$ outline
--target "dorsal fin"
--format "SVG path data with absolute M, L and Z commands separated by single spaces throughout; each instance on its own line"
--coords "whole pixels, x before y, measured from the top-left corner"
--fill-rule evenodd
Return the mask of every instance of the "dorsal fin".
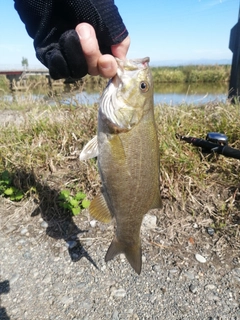
M 101 193 L 97 195 L 92 201 L 89 208 L 90 215 L 97 220 L 101 222 L 107 223 L 111 221 L 112 217 L 111 213 L 109 209 L 105 199 L 102 193 Z
M 80 157 L 80 161 L 87 160 L 98 156 L 98 145 L 97 136 L 93 136 L 95 137 L 89 141 L 84 147 L 80 154 L 79 159 Z

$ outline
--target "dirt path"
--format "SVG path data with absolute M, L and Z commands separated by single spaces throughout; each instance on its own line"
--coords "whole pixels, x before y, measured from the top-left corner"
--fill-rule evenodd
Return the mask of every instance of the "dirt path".
M 103 260 L 113 235 L 113 226 L 101 224 L 90 220 L 87 212 L 75 218 L 51 216 L 51 220 L 32 199 L 18 205 L 0 197 L 0 237 L 1 245 L 0 250 L 1 264 L 0 293 L 1 300 L 0 319 L 28 319 L 50 319 L 54 320 L 79 319 L 89 320 L 96 319 L 200 319 L 240 319 L 240 266 L 239 253 L 230 248 L 226 238 L 209 235 L 206 230 L 209 221 L 198 220 L 190 216 L 181 223 L 175 218 L 167 203 L 160 212 L 154 211 L 146 218 L 142 231 L 143 253 L 143 269 L 140 276 L 136 275 L 122 255 L 107 264 Z M 195 258 L 197 253 L 206 259 L 206 262 L 200 262 Z

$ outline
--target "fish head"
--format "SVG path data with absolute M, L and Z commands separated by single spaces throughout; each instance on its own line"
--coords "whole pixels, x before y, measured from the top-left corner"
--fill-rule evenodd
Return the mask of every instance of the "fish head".
M 129 130 L 140 121 L 145 113 L 149 111 L 150 108 L 153 108 L 153 82 L 151 72 L 149 66 L 149 58 L 138 59 L 134 60 L 121 60 L 117 58 L 116 59 L 118 66 L 117 73 L 109 82 L 100 100 L 100 114 L 104 121 L 107 119 L 110 126 L 114 126 L 121 130 Z

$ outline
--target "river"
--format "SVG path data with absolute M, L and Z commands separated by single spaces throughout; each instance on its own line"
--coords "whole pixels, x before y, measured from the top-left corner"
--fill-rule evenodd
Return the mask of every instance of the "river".
M 176 106 L 183 104 L 191 104 L 195 105 L 204 104 L 215 101 L 225 102 L 228 94 L 228 83 L 214 84 L 184 84 L 180 83 L 172 84 L 163 84 L 155 85 L 154 96 L 154 104 L 166 104 Z M 44 100 L 46 103 L 53 104 L 56 100 L 62 104 L 72 105 L 83 104 L 92 104 L 98 102 L 101 93 L 100 89 L 98 92 L 89 90 L 88 91 L 70 90 L 66 87 L 57 88 L 52 90 L 52 92 L 37 90 L 25 92 L 3 93 L 0 96 L 0 100 L 9 102 L 14 101 L 18 102 L 31 98 L 30 100 Z

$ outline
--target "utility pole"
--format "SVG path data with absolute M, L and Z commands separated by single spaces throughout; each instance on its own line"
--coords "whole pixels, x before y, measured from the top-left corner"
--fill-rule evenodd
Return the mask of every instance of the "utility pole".
M 239 11 L 238 20 L 237 24 L 231 29 L 230 36 L 229 49 L 233 52 L 231 71 L 229 87 L 229 93 L 228 97 L 233 103 L 235 99 L 236 100 L 240 101 L 240 8 L 239 6 Z

